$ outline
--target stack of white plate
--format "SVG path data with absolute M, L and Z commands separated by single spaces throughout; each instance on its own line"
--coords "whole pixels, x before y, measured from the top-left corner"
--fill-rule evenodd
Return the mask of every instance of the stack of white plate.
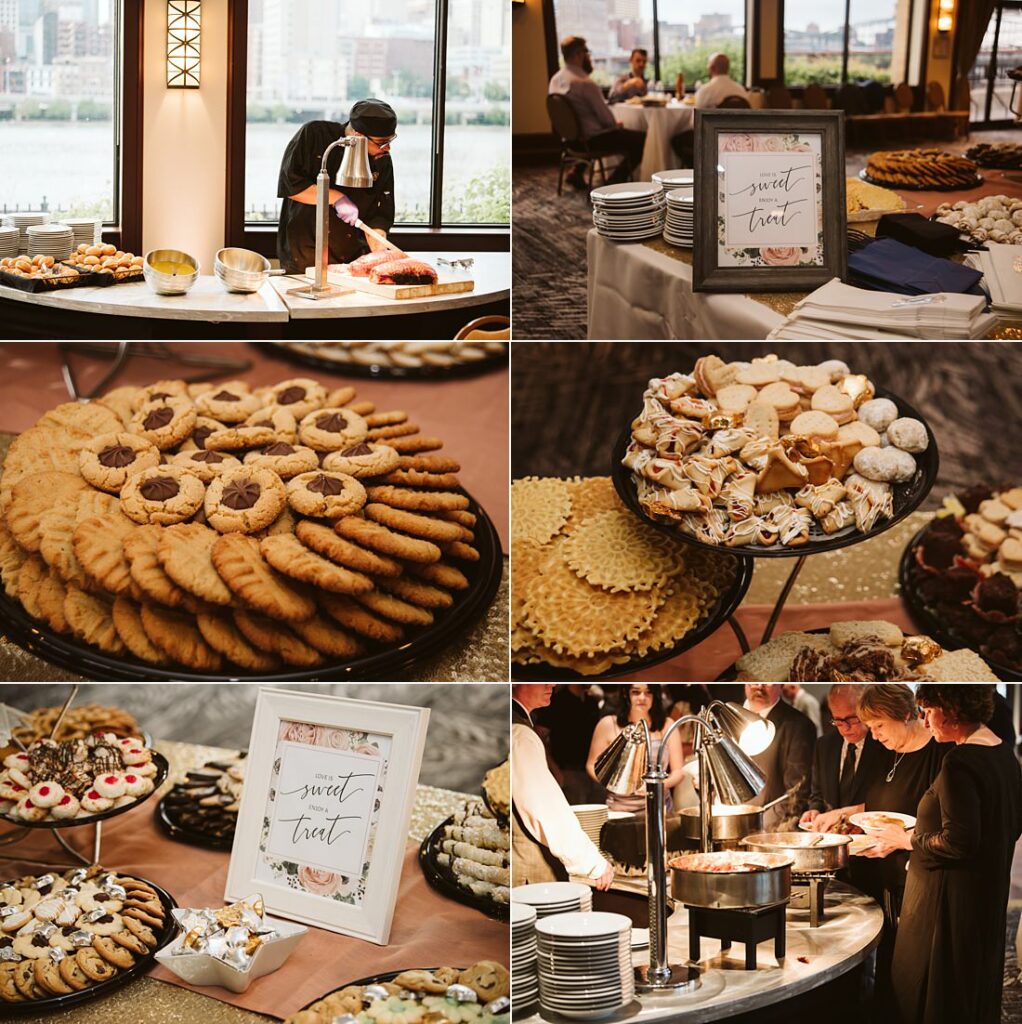
M 16 227 L 0 227 L 0 258 L 15 257 L 19 255 L 20 245 L 20 230 Z
M 663 236 L 670 244 L 686 248 L 692 248 L 694 233 L 694 198 L 690 190 L 678 189 L 666 193 L 667 207 L 666 221 Z
M 607 804 L 586 804 L 584 805 L 572 805 L 571 809 L 578 820 L 583 830 L 595 845 L 599 848 L 602 825 L 609 819 Z
M 50 214 L 42 211 L 16 211 L 4 215 L 3 226 L 12 226 L 18 228 L 20 233 L 19 248 L 22 253 L 28 250 L 28 241 L 27 228 L 31 226 L 44 225 L 50 223 Z
M 64 260 L 70 255 L 74 248 L 74 237 L 72 229 L 61 223 L 52 223 L 48 224 L 31 226 L 26 228 L 28 239 L 27 253 L 30 258 L 38 255 L 51 256 L 56 260 Z
M 531 884 L 514 887 L 511 891 L 511 898 L 513 902 L 526 904 L 535 908 L 538 918 L 570 913 L 587 912 L 592 910 L 592 889 L 584 884 L 565 882 Z
M 632 924 L 630 918 L 620 914 L 597 912 L 582 914 L 563 914 L 537 921 L 536 928 L 540 1001 L 542 1009 L 577 1019 L 590 1019 L 611 1015 L 631 1002 L 635 992 L 630 943 Z
M 74 236 L 73 240 L 75 249 L 82 244 L 91 246 L 99 243 L 101 239 L 102 222 L 94 218 L 66 218 L 61 222 L 71 229 Z
M 665 193 L 680 188 L 687 188 L 691 192 L 694 188 L 694 171 L 690 169 L 678 169 L 658 172 L 652 175 L 652 181 L 660 185 Z
M 654 237 L 662 233 L 664 225 L 665 203 L 663 191 L 658 183 L 633 182 L 603 186 L 593 190 L 590 194 L 593 205 L 593 222 L 600 234 L 617 241 L 635 242 Z
M 510 908 L 511 940 L 512 1000 L 517 1016 L 521 1016 L 538 1001 L 539 996 L 535 923 L 537 919 L 536 909 L 527 904 L 512 902 Z

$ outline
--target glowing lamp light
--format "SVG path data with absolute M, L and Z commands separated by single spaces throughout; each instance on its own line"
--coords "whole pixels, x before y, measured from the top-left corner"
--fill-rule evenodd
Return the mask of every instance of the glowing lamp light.
M 167 11 L 167 88 L 199 88 L 201 65 L 201 0 L 168 0 Z

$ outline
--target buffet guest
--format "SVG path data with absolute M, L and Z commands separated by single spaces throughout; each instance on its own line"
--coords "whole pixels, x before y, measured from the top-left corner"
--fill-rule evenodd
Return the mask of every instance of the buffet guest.
M 598 84 L 590 77 L 593 67 L 590 54 L 584 37 L 568 36 L 560 43 L 564 66 L 550 79 L 548 92 L 565 96 L 577 116 L 581 138 L 586 142 L 591 153 L 595 155 L 624 154 L 609 180 L 610 183 L 628 181 L 641 162 L 646 132 L 627 129 L 615 119 Z M 577 164 L 567 179 L 576 188 L 586 188 L 583 165 Z
M 547 765 L 545 748 L 535 730 L 531 716 L 533 711 L 549 704 L 554 687 L 548 684 L 513 684 L 512 690 L 511 764 L 512 768 L 512 876 L 514 885 L 563 880 L 572 875 L 588 879 L 597 889 L 606 890 L 613 880 L 613 870 L 583 830 Z
M 311 121 L 302 126 L 288 144 L 281 164 L 277 194 L 282 200 L 277 239 L 277 254 L 286 273 L 304 273 L 306 268 L 315 265 L 317 179 L 324 150 L 341 136 L 364 135 L 368 140 L 369 160 L 373 183 L 369 189 L 353 189 L 349 194 L 331 186 L 328 200 L 336 213 L 330 217 L 329 245 L 329 263 L 347 263 L 366 253 L 383 247 L 379 240 L 355 227 L 356 218 L 384 236 L 392 229 L 395 217 L 394 196 L 394 177 L 390 146 L 396 137 L 396 114 L 388 104 L 378 99 L 364 99 L 353 104 L 347 122 Z M 328 156 L 327 169 L 333 182 L 346 150 L 339 146 Z
M 935 779 L 918 804 L 914 833 L 891 828 L 884 837 L 890 845 L 911 852 L 892 969 L 894 994 L 902 1020 L 908 1024 L 936 1024 L 947 1021 L 993 1024 L 1000 1022 L 1007 905 L 1014 847 L 1022 832 L 1022 775 L 1013 750 L 986 725 L 993 715 L 993 686 L 921 684 L 915 696 L 937 741 L 952 744 Z
M 749 803 L 763 806 L 790 791 L 790 796 L 764 813 L 764 831 L 779 831 L 781 823 L 800 816 L 809 800 L 815 731 L 812 722 L 804 715 L 783 701 L 781 684 L 745 684 L 745 708 L 772 722 L 775 728 L 774 738 L 766 749 L 752 758 L 766 777 L 766 785 L 762 793 Z
M 667 718 L 663 698 L 663 686 L 657 685 L 634 684 L 623 689 L 623 700 L 616 715 L 609 715 L 600 719 L 593 734 L 586 765 L 589 776 L 595 780 L 595 762 L 625 728 L 644 721 L 649 728 L 652 748 L 650 760 L 655 760 L 662 743 Z M 664 786 L 667 793 L 682 780 L 684 765 L 684 758 L 679 726 L 669 738 L 663 764 L 668 773 Z M 644 815 L 646 807 L 644 786 L 640 793 L 632 796 L 622 796 L 607 792 L 608 809 Z
M 817 737 L 822 736 L 822 723 L 820 702 L 800 684 L 783 684 L 782 689 L 782 695 L 784 700 L 796 709 L 808 717 L 815 727 Z
M 824 812 L 862 802 L 868 788 L 887 772 L 888 766 L 884 763 L 883 749 L 857 714 L 857 704 L 865 688 L 863 684 L 838 684 L 830 688 L 827 700 L 835 730 L 818 739 L 815 747 L 809 807 L 800 819 L 800 825 L 809 825 Z
M 586 685 L 574 683 L 556 686 L 548 707 L 537 709 L 533 717 L 535 723 L 546 727 L 549 734 L 548 746 L 551 758 L 561 774 L 559 782 L 569 804 L 597 803 L 604 799 L 603 788 L 587 774 L 586 763 L 593 733 L 602 714 L 598 700 Z
M 630 67 L 628 71 L 618 76 L 611 89 L 608 99 L 610 103 L 625 101 L 633 97 L 647 95 L 648 86 L 645 75 L 648 59 L 647 49 L 636 48 L 631 51 L 629 61 Z
M 695 94 L 695 107 L 700 108 L 718 108 L 725 99 L 731 96 L 740 96 L 747 99 L 748 95 L 744 87 L 730 77 L 730 61 L 728 55 L 717 52 L 709 58 L 708 67 L 709 81 L 700 87 Z

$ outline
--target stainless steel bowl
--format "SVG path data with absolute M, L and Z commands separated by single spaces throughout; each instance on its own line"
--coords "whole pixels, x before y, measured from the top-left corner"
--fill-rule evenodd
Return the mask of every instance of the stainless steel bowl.
M 214 263 L 214 274 L 228 292 L 253 293 L 258 291 L 273 272 L 269 261 L 259 253 L 242 248 L 228 247 L 217 251 Z
M 777 833 L 759 833 L 745 836 L 741 843 L 750 850 L 768 853 L 782 853 L 794 860 L 792 869 L 795 874 L 830 873 L 847 866 L 852 837 L 834 833 L 781 832 Z
M 736 840 L 763 829 L 763 809 L 753 805 L 739 805 L 721 809 L 711 814 L 711 841 Z M 681 808 L 680 816 L 683 833 L 689 839 L 701 839 L 700 810 L 698 806 Z
M 682 855 L 669 860 L 672 895 L 677 902 L 693 906 L 728 909 L 773 905 L 788 900 L 791 890 L 792 858 L 787 854 L 728 851 Z M 728 866 L 737 863 L 748 863 L 757 865 L 758 870 L 726 870 Z
M 198 280 L 200 268 L 199 262 L 192 256 L 179 250 L 157 249 L 146 254 L 143 261 L 143 277 L 156 294 L 167 295 L 185 294 Z M 171 262 L 189 265 L 194 268 L 193 273 L 171 275 L 163 273 L 155 269 L 152 263 Z

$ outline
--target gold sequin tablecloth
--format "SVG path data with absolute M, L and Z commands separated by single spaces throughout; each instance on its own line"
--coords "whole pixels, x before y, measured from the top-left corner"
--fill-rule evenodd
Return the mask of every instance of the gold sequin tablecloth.
M 119 1021 L 129 1024 L 260 1024 L 279 1020 L 221 1002 L 213 995 L 207 995 L 142 976 L 106 996 L 62 1012 L 18 1017 L 26 1024 L 108 1024 Z M 470 795 L 433 787 L 419 785 L 407 837 L 418 844 L 438 824 L 455 811 Z M 229 753 L 226 749 L 169 741 L 155 741 L 154 746 L 169 759 L 171 769 L 164 791 L 188 769 Z M 147 807 L 154 808 L 162 790 L 147 801 Z M 187 856 L 188 846 L 179 845 L 183 856 Z M 287 971 L 287 963 L 280 970 Z

